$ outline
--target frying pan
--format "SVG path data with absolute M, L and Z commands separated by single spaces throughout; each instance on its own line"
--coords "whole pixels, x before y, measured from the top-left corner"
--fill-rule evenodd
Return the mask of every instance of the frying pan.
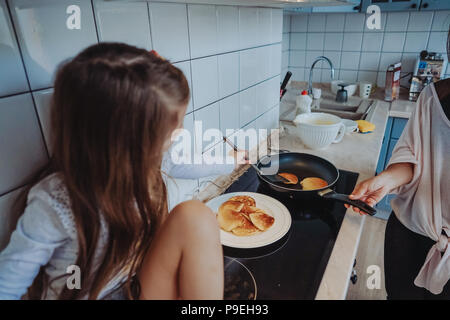
M 287 152 L 274 155 L 268 155 L 263 157 L 257 162 L 256 167 L 261 170 L 256 170 L 260 180 L 274 190 L 281 193 L 287 193 L 298 199 L 306 199 L 314 197 L 319 197 L 339 201 L 358 208 L 362 211 L 370 215 L 374 215 L 376 210 L 361 200 L 353 200 L 344 194 L 337 193 L 332 189 L 339 177 L 339 171 L 332 163 L 320 157 L 304 153 Z M 290 173 L 294 174 L 301 180 L 308 177 L 318 177 L 328 182 L 327 186 L 323 188 L 314 190 L 303 190 L 300 182 L 294 185 L 290 185 L 275 181 L 268 175 L 264 175 L 265 167 L 267 173 L 267 167 L 278 166 L 278 173 Z

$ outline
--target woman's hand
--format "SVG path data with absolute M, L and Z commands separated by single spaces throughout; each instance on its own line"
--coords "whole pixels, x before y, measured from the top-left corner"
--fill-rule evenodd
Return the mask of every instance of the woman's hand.
M 385 196 L 389 193 L 391 189 L 390 185 L 383 175 L 379 175 L 358 183 L 349 198 L 353 200 L 359 200 L 363 201 L 372 207 L 376 205 Z M 361 214 L 366 214 L 358 209 L 358 208 L 345 204 L 346 209 L 347 208 L 351 207 L 353 211 L 357 212 Z
M 357 184 L 349 198 L 355 200 L 362 200 L 372 207 L 378 203 L 385 196 L 394 189 L 410 182 L 413 177 L 413 164 L 409 163 L 397 163 L 391 165 L 377 176 L 371 178 Z M 345 204 L 346 208 L 352 207 L 352 210 L 361 214 L 363 213 L 357 208 Z

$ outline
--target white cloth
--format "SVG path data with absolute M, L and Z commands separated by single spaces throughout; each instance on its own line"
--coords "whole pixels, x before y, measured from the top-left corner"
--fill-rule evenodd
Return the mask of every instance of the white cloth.
M 391 205 L 397 217 L 406 227 L 414 232 L 428 237 L 436 242 L 430 249 L 422 267 L 414 282 L 416 286 L 425 288 L 434 294 L 439 294 L 450 278 L 450 247 L 449 243 L 450 229 L 450 122 L 443 110 L 433 84 L 429 84 L 422 92 L 419 98 L 415 109 L 393 151 L 389 164 L 400 163 L 410 163 L 414 164 L 413 178 L 411 182 L 394 190 L 393 193 L 397 193 L 397 197 L 392 200 Z
M 20 218 L 7 246 L 0 254 L 0 299 L 19 299 L 24 295 L 43 265 L 49 281 L 49 287 L 47 293 L 41 299 L 57 299 L 60 293 L 66 284 L 67 277 L 73 274 L 66 271 L 68 267 L 75 264 L 78 253 L 78 244 L 76 227 L 67 190 L 59 174 L 55 173 L 38 182 L 29 192 L 25 211 Z M 94 271 L 99 266 L 103 258 L 104 250 L 108 240 L 108 230 L 102 218 L 101 223 L 101 230 L 93 261 Z M 125 279 L 125 275 L 118 275 L 108 283 L 99 294 L 99 300 L 119 286 Z

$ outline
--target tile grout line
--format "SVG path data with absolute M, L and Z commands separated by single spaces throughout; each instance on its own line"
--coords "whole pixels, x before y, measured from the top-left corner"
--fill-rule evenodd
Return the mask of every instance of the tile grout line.
M 101 42 L 100 41 L 100 39 L 99 34 L 97 21 L 96 16 L 96 10 L 94 10 L 94 0 L 92 0 L 90 1 L 91 5 L 91 10 L 92 10 L 94 26 L 96 34 L 97 39 L 97 43 Z
M 407 30 L 409 25 L 409 21 L 411 17 L 410 13 L 408 12 L 407 26 L 405 32 L 404 30 L 405 35 L 405 39 L 403 44 L 401 56 L 401 60 L 400 62 L 404 61 L 403 60 L 403 56 L 405 55 L 405 50 L 407 38 Z M 414 69 L 412 72 L 414 73 Z
M 27 93 L 30 94 L 32 101 L 35 114 L 41 135 L 41 139 L 42 139 L 46 154 L 48 159 L 50 158 L 50 153 L 45 139 L 43 130 L 41 122 L 34 97 L 33 92 L 31 88 L 31 84 L 23 56 L 23 54 L 18 35 L 15 24 L 14 25 L 13 17 L 10 5 L 9 6 L 9 1 L 5 1 L 6 7 L 9 14 L 11 25 L 14 33 L 15 39 L 19 50 L 20 58 L 21 56 L 22 65 L 26 79 L 29 90 L 28 92 L 22 93 L 23 94 Z
M 146 2 L 147 11 L 148 23 L 149 28 L 150 40 L 151 49 L 153 50 L 154 48 L 153 40 L 153 36 L 151 24 L 152 19 L 151 16 L 150 11 L 150 7 L 149 2 Z

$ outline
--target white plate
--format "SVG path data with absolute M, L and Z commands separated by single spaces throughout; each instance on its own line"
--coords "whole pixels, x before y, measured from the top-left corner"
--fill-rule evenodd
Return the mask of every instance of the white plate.
M 220 230 L 221 243 L 226 246 L 237 248 L 255 248 L 268 245 L 282 238 L 289 230 L 292 222 L 290 213 L 286 207 L 279 201 L 271 197 L 262 194 L 249 192 L 236 192 L 221 195 L 207 202 L 206 205 L 213 210 L 216 215 L 221 204 L 233 196 L 244 195 L 252 197 L 256 202 L 256 206 L 275 218 L 274 223 L 268 230 L 249 236 L 237 236 L 230 232 Z
M 358 129 L 358 123 L 355 121 L 348 119 L 342 119 L 342 124 L 343 122 L 346 127 L 346 133 L 356 132 L 360 131 Z

